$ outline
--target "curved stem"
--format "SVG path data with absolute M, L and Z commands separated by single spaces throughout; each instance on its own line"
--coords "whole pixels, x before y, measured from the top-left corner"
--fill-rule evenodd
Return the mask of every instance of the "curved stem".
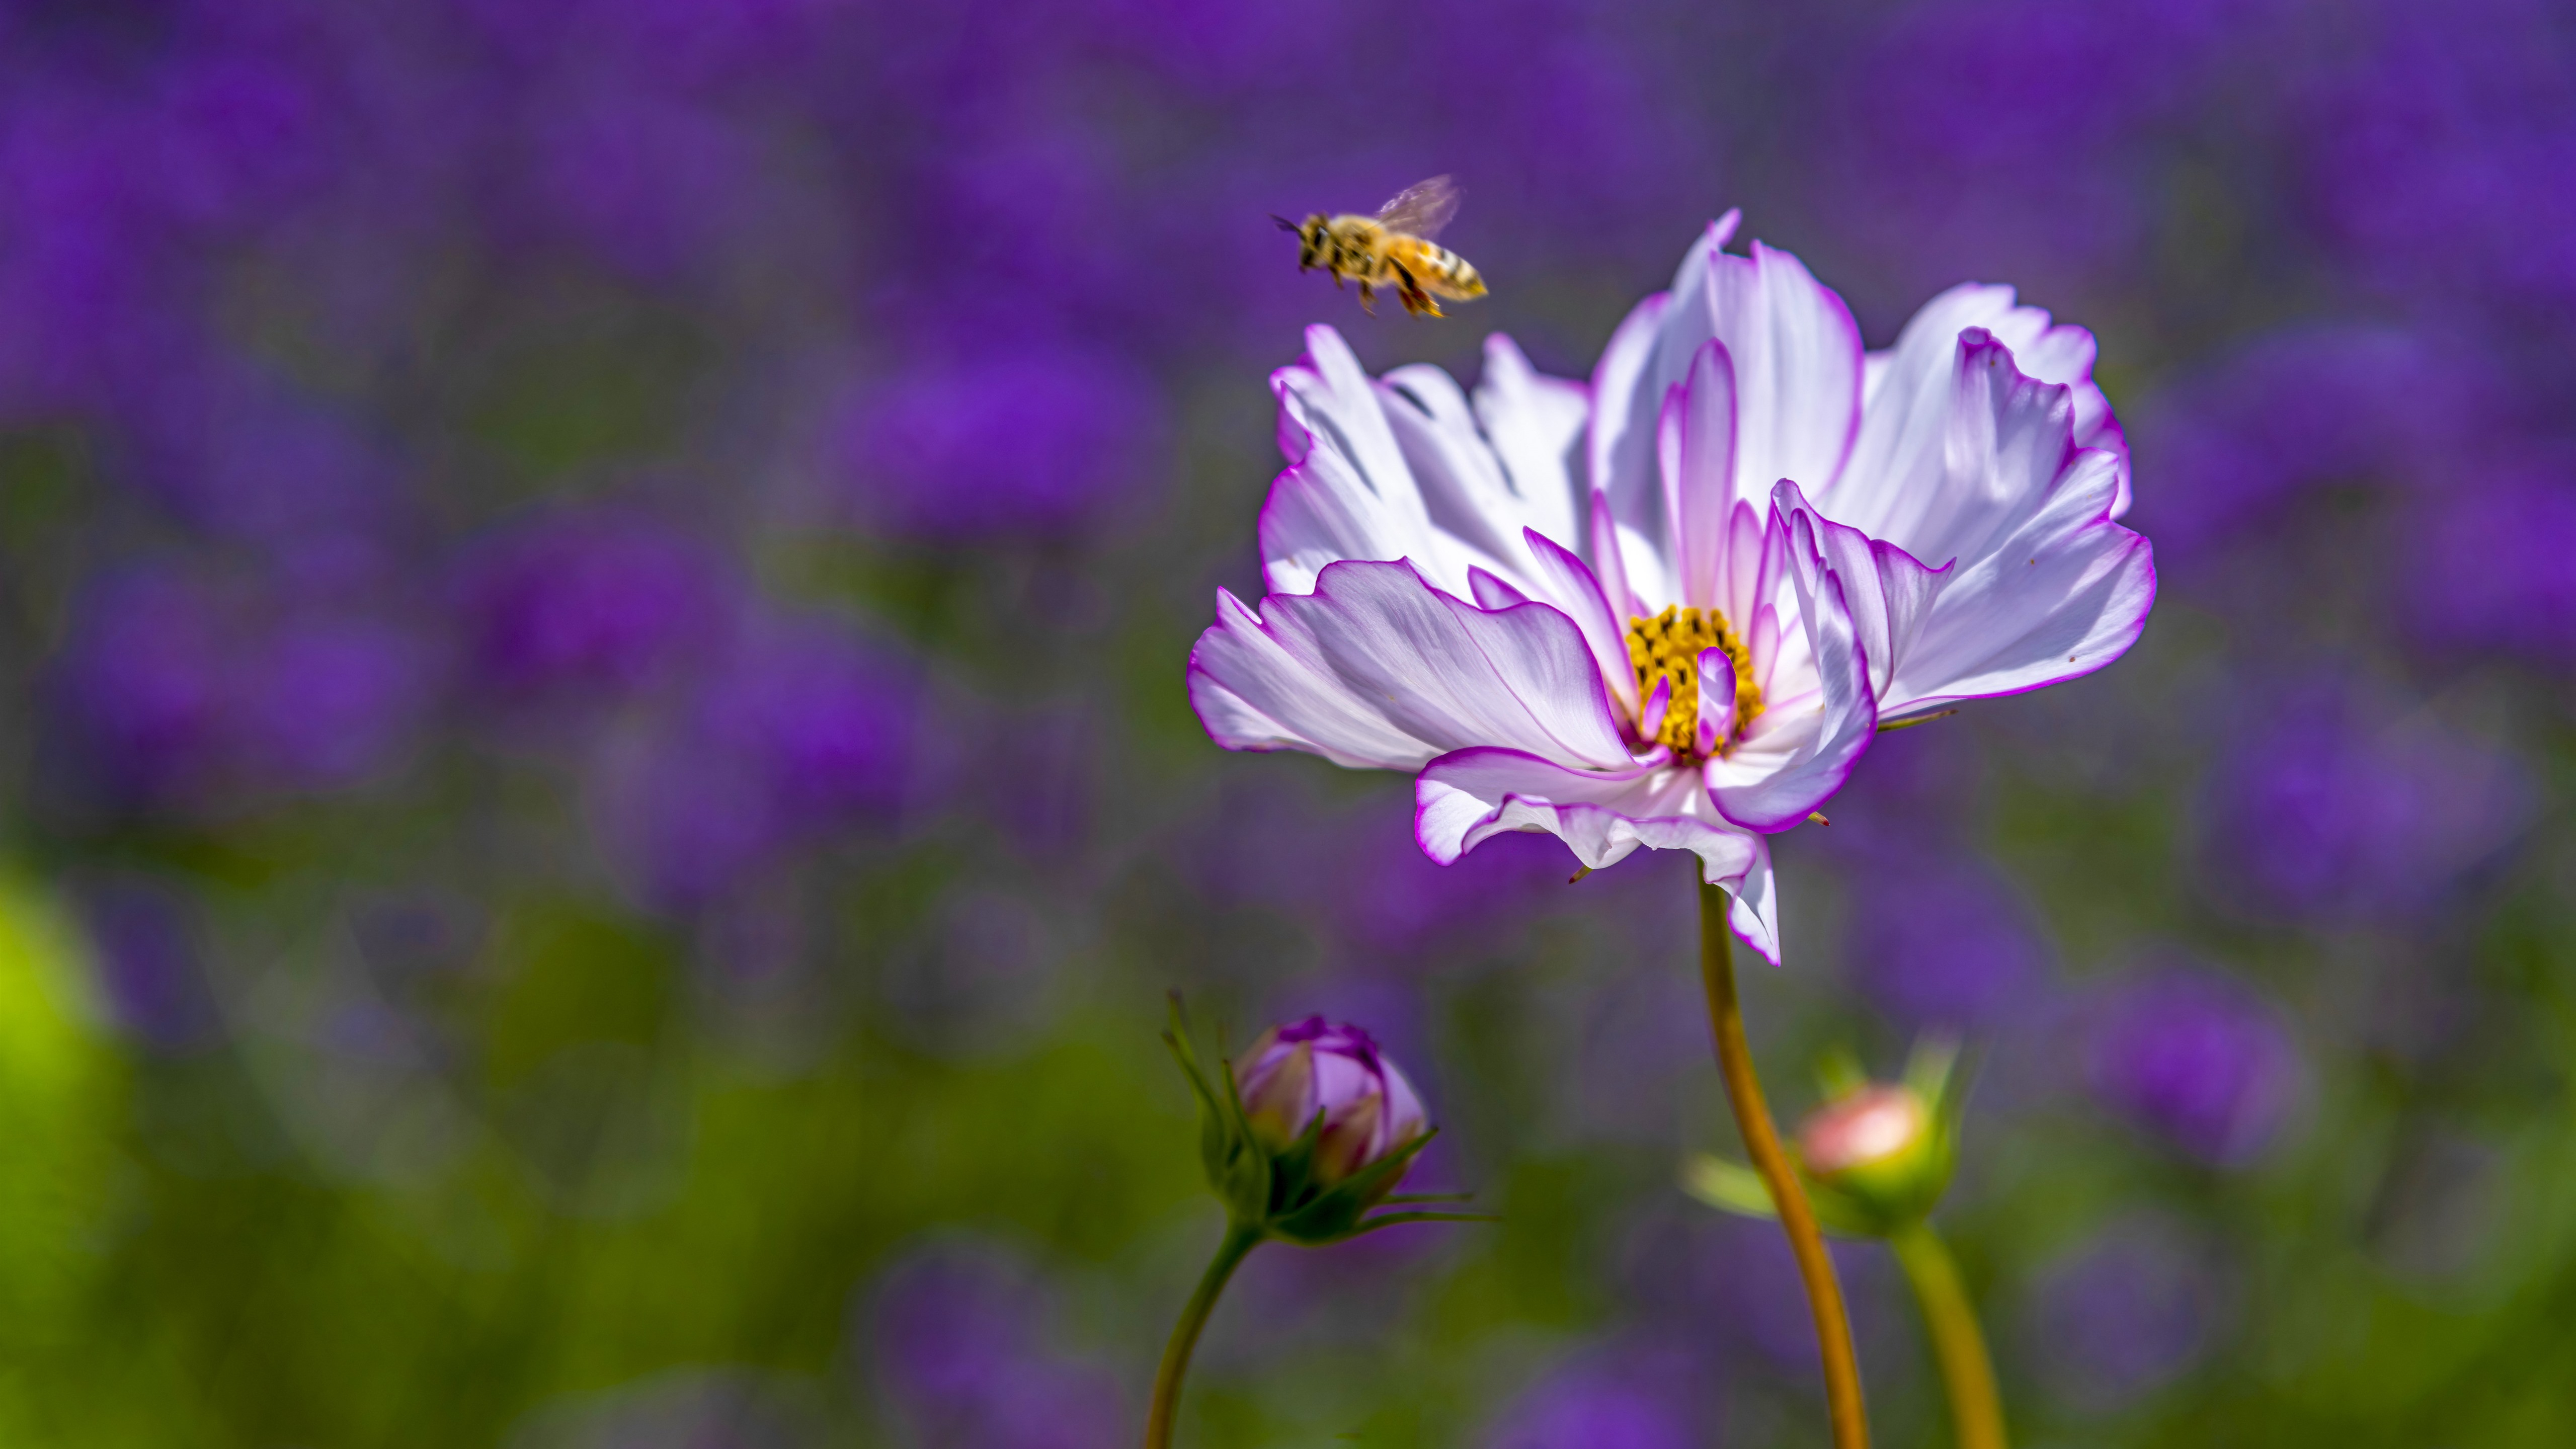
M 2001 1403 L 1985 1341 L 1950 1252 L 1927 1222 L 1917 1222 L 1891 1235 L 1889 1241 L 1913 1289 L 1926 1322 L 1950 1401 L 1957 1449 L 2006 1449 L 2007 1440 Z
M 1728 897 L 1720 887 L 1699 885 L 1702 934 L 1701 965 L 1721 1074 L 1751 1163 L 1764 1180 L 1796 1258 L 1818 1334 L 1835 1449 L 1868 1449 L 1866 1411 L 1845 1303 L 1825 1244 L 1795 1171 L 1778 1139 L 1750 1056 L 1732 969 Z
M 1158 1369 L 1144 1441 L 1145 1449 L 1167 1449 L 1171 1442 L 1182 1382 L 1197 1341 L 1217 1299 L 1236 1268 L 1265 1235 L 1259 1227 L 1230 1222 L 1228 1232 L 1176 1324 Z

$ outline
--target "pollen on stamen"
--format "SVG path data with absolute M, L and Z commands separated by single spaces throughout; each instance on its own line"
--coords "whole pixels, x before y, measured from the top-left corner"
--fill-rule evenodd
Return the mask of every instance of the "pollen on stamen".
M 1715 647 L 1729 659 L 1735 675 L 1735 711 L 1729 728 L 1720 735 L 1719 753 L 1764 709 L 1761 690 L 1754 680 L 1749 652 L 1719 612 L 1675 605 L 1650 618 L 1632 617 L 1627 632 L 1627 644 L 1641 700 L 1652 697 L 1658 680 L 1670 681 L 1669 701 L 1660 724 L 1649 738 L 1686 757 L 1695 753 L 1700 693 L 1697 660 L 1702 652 Z

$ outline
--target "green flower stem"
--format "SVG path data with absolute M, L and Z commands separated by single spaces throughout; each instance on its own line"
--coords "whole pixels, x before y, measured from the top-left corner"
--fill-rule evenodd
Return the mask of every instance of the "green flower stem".
M 1867 1449 L 1869 1438 L 1865 1404 L 1845 1304 L 1825 1243 L 1798 1177 L 1777 1136 L 1750 1056 L 1733 974 L 1729 898 L 1720 887 L 1699 884 L 1702 971 L 1721 1074 L 1751 1163 L 1764 1181 L 1798 1263 L 1818 1333 L 1835 1449 Z
M 1183 1378 L 1196 1344 L 1219 1295 L 1238 1266 L 1267 1236 L 1261 1227 L 1234 1221 L 1174 1328 L 1157 1373 L 1143 1449 L 1170 1449 Z
M 1948 1395 L 1958 1449 L 2006 1449 L 2007 1440 L 2001 1403 L 1985 1341 L 1949 1250 L 1927 1222 L 1918 1221 L 1892 1234 L 1889 1241 L 1915 1293 L 1929 1331 Z

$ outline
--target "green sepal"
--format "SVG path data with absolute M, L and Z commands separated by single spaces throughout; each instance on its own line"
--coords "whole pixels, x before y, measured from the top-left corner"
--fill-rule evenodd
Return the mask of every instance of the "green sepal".
M 1472 1222 L 1493 1223 L 1503 1221 L 1499 1214 L 1484 1214 L 1414 1211 L 1382 1214 L 1364 1221 L 1341 1241 L 1380 1229 L 1409 1223 L 1430 1222 Z
M 1202 1164 L 1208 1184 L 1237 1222 L 1258 1223 L 1266 1217 L 1273 1188 L 1273 1167 L 1269 1155 L 1253 1140 L 1242 1110 L 1230 1063 L 1220 1060 L 1223 1088 L 1221 1092 L 1207 1080 L 1190 1043 L 1187 1018 L 1178 991 L 1170 996 L 1171 1025 L 1163 1037 L 1189 1082 L 1200 1107 Z
M 1751 1167 L 1706 1153 L 1687 1154 L 1680 1169 L 1680 1182 L 1684 1192 L 1708 1205 L 1741 1216 L 1775 1220 L 1778 1215 L 1767 1184 Z M 1820 1227 L 1841 1236 L 1861 1237 L 1882 1235 L 1869 1211 L 1860 1203 L 1830 1185 L 1800 1174 L 1811 1209 Z
M 1829 1101 L 1836 1101 L 1865 1089 L 1868 1084 L 1866 1070 L 1856 1054 L 1846 1046 L 1836 1045 L 1821 1054 L 1816 1065 L 1816 1076 L 1824 1098 Z
M 1279 1237 L 1311 1247 L 1341 1240 L 1360 1231 L 1363 1218 L 1386 1195 L 1436 1133 L 1432 1128 L 1330 1187 L 1317 1190 L 1309 1175 L 1299 1185 L 1307 1190 L 1302 1200 L 1291 1198 L 1277 1203 L 1269 1227 Z M 1320 1115 L 1317 1124 L 1297 1146 L 1307 1148 L 1307 1161 L 1299 1166 L 1310 1166 L 1312 1140 L 1320 1130 Z M 1283 1167 L 1290 1154 L 1281 1154 Z

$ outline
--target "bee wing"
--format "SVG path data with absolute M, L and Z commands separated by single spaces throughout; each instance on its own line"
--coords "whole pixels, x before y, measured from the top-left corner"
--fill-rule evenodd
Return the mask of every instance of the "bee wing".
M 1391 231 L 1430 240 L 1453 218 L 1463 195 L 1451 176 L 1443 174 L 1409 186 L 1386 203 L 1375 219 Z

